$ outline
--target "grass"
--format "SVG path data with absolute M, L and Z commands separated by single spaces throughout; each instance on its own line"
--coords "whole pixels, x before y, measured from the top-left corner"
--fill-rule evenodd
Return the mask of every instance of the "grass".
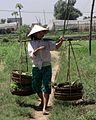
M 10 43 L 9 38 L 7 38 L 9 42 L 4 42 L 2 37 L 2 39 L 0 42 L 0 114 L 0 120 L 24 120 L 30 118 L 34 118 L 34 111 L 33 107 L 36 102 L 37 99 L 35 95 L 33 95 L 25 97 L 21 97 L 13 95 L 10 92 L 10 83 L 12 82 L 10 78 L 10 74 L 13 69 L 20 69 L 20 66 L 24 70 L 26 71 L 26 63 L 25 63 L 21 66 L 20 63 L 20 46 L 16 39 L 17 38 L 12 38 Z M 79 80 L 83 83 L 84 89 L 84 93 L 83 97 L 88 99 L 92 99 L 96 100 L 96 92 L 95 94 L 96 88 L 96 51 L 96 41 L 92 41 L 92 54 L 93 55 L 89 56 L 88 43 L 89 45 L 88 41 L 75 41 L 77 42 L 72 42 L 73 46 L 76 56 L 81 76 L 81 80 Z M 74 107 L 62 101 L 54 100 L 54 103 L 52 113 L 49 119 L 52 120 L 92 120 L 96 119 L 96 109 L 95 105 L 81 106 Z M 65 47 L 65 43 L 60 50 L 60 71 L 57 77 L 57 81 L 55 81 L 59 83 L 61 82 L 65 82 L 66 80 L 67 66 L 67 58 L 68 56 L 67 47 Z M 78 79 L 76 65 L 71 51 L 71 81 L 77 80 Z M 30 63 L 28 65 L 29 69 L 28 69 L 31 74 L 31 61 L 27 61 Z M 56 37 L 55 39 L 62 33 L 56 33 Z M 26 57 L 24 53 L 24 47 L 23 49 L 23 58 L 25 58 Z M 53 60 L 53 64 L 55 61 L 56 60 Z M 13 40 L 12 42 L 12 39 L 15 39 L 15 41 Z M 67 43 L 66 43 L 66 46 L 69 44 Z
M 75 41 L 77 39 L 78 40 L 78 36 L 84 36 L 89 35 L 89 32 L 71 32 L 73 31 L 69 32 L 71 31 L 66 31 L 64 35 L 66 37 L 64 38 L 72 36 L 70 37 L 72 37 L 76 36 L 75 37 L 77 36 L 77 38 L 74 38 Z M 47 33 L 46 37 L 56 40 L 58 40 L 59 37 L 62 36 L 63 32 L 63 30 L 59 31 L 56 31 L 48 33 Z M 96 35 L 96 32 L 92 32 L 92 35 Z M 79 37 L 79 39 L 80 39 L 80 38 Z
M 71 62 L 70 77 L 71 77 L 69 81 L 73 82 L 74 81 L 78 79 L 80 80 L 78 81 L 82 82 L 84 89 L 84 93 L 83 98 L 85 99 L 89 99 L 96 100 L 96 66 L 96 41 L 92 41 L 92 54 L 93 55 L 89 56 L 88 44 L 89 45 L 88 41 L 81 41 L 77 42 L 72 42 L 74 51 L 75 53 L 76 58 L 79 68 L 81 79 L 79 79 L 78 74 L 78 71 L 77 71 L 75 62 L 71 51 Z M 63 101 L 61 101 L 54 99 L 54 104 L 51 116 L 50 115 L 50 120 L 92 120 L 96 119 L 96 106 L 94 105 L 82 106 L 84 105 L 78 106 L 73 106 Z M 65 45 L 61 48 L 60 69 L 57 79 L 57 81 L 55 82 L 60 83 L 64 82 L 68 79 L 66 79 L 67 67 L 68 53 L 66 48 L 64 47 Z
M 17 69 L 17 70 L 21 68 L 26 71 L 26 63 L 25 63 L 22 65 L 20 65 L 20 46 L 18 42 L 0 42 L 0 114 L 1 112 L 0 116 L 0 120 L 22 120 L 34 117 L 34 108 L 33 110 L 34 104 L 37 102 L 35 102 L 37 98 L 33 95 L 24 97 L 22 96 L 16 96 L 11 94 L 10 89 L 10 85 L 12 82 L 11 78 L 11 74 L 12 70 Z M 28 72 L 32 73 L 31 72 L 31 61 L 29 61 L 29 68 Z M 25 54 L 23 54 L 23 59 L 24 57 L 25 59 Z M 23 49 L 23 53 L 24 53 L 24 47 Z

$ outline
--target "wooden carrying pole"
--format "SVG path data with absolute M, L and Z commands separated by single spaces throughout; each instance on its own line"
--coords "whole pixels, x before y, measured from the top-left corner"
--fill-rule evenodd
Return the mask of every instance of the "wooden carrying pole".
M 67 3 L 67 0 L 66 0 L 67 6 L 66 8 L 64 21 L 63 28 L 63 37 L 65 33 L 66 28 L 65 30 L 66 26 L 66 20 L 68 20 L 69 16 L 69 10 L 68 12 L 69 4 L 69 0 L 68 1 Z
M 91 12 L 90 25 L 89 38 L 89 54 L 91 57 L 91 46 L 92 34 L 92 23 L 93 17 L 93 13 L 95 2 L 95 0 L 93 0 L 92 5 Z

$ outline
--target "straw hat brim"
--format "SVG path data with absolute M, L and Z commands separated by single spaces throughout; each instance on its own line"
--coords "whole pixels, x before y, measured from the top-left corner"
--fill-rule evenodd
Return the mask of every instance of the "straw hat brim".
M 48 29 L 38 25 L 34 25 L 34 27 L 33 27 L 28 35 L 28 37 L 29 37 L 34 34 L 42 31 L 46 31 L 43 33 L 46 34 L 49 30 Z

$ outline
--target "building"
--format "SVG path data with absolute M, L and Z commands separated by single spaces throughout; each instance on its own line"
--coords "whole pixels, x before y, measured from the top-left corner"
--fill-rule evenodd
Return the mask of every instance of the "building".
M 22 18 L 7 18 L 7 23 L 17 22 L 19 24 L 17 25 L 22 25 Z
M 0 24 L 0 34 L 9 33 L 15 32 L 16 31 L 18 27 L 18 23 L 16 22 L 11 22 L 13 23 L 8 23 Z
M 64 28 L 64 21 L 66 23 L 65 26 L 66 29 L 72 31 L 89 31 L 90 27 L 90 19 L 86 19 L 82 20 L 66 20 L 66 22 L 63 20 L 53 20 L 49 23 L 47 27 L 50 29 L 48 30 L 57 30 L 55 31 L 59 30 L 63 30 Z M 93 31 L 96 31 L 96 18 L 93 18 L 92 27 L 93 27 Z

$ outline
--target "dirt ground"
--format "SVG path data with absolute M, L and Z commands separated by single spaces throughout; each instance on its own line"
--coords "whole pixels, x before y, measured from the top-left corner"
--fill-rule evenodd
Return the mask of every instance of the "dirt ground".
M 48 120 L 48 118 L 51 112 L 52 108 L 53 99 L 54 95 L 53 97 L 54 93 L 53 95 L 53 90 L 52 88 L 52 93 L 51 93 L 49 101 L 48 106 L 49 115 L 44 115 L 43 116 L 42 111 L 34 111 L 34 119 L 37 120 Z M 59 52 L 55 51 L 52 51 L 51 53 L 52 59 L 55 59 L 55 62 L 52 69 L 52 82 L 54 82 L 56 78 L 57 73 L 59 69 L 59 63 L 58 65 L 59 57 Z M 29 120 L 34 120 L 32 119 L 31 119 Z M 38 101 L 39 103 L 39 100 Z

